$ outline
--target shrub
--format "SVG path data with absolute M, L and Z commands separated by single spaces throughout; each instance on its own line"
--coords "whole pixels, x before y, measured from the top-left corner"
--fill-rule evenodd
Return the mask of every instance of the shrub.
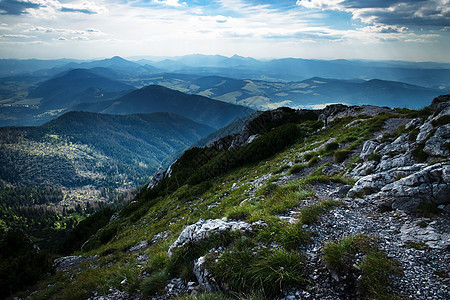
M 370 154 L 367 158 L 368 161 L 375 161 L 380 162 L 382 156 L 378 153 L 373 152 L 373 153 Z
M 423 151 L 424 147 L 424 144 L 419 144 L 411 153 L 414 159 L 418 162 L 425 162 L 429 157 L 429 155 L 425 152 Z
M 434 218 L 440 216 L 440 215 L 442 212 L 442 211 L 436 204 L 428 203 L 422 203 L 418 205 L 416 209 L 416 213 L 420 216 L 428 218 Z
M 340 163 L 344 161 L 348 156 L 350 152 L 348 151 L 350 150 L 338 150 L 334 152 L 334 160 L 336 163 Z
M 326 145 L 324 149 L 326 154 L 327 153 L 333 151 L 339 148 L 339 143 L 335 142 L 330 143 L 326 144 Z
M 46 273 L 52 270 L 51 264 L 50 264 L 46 253 L 37 251 L 29 238 L 21 230 L 10 230 L 1 237 L 0 244 L 0 288 L 1 294 L 5 297 L 27 285 L 33 284 L 38 280 Z
M 434 120 L 431 122 L 434 127 L 445 125 L 450 123 L 450 115 L 444 115 L 438 118 L 439 119 Z

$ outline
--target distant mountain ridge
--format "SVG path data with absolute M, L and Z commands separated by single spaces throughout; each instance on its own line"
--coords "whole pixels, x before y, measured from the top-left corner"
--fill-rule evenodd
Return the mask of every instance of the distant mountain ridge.
M 196 95 L 189 95 L 157 85 L 151 85 L 129 93 L 118 99 L 104 102 L 77 105 L 74 109 L 78 110 L 96 112 L 111 114 L 126 114 L 141 113 L 164 112 L 176 113 L 200 123 L 210 126 L 217 129 L 227 125 L 232 122 L 253 112 L 251 108 L 227 103 Z
M 37 98 L 43 98 L 41 102 L 41 108 L 49 109 L 62 108 L 68 108 L 78 103 L 73 99 L 67 99 L 77 94 L 85 92 L 89 89 L 96 88 L 106 92 L 121 92 L 135 89 L 134 87 L 115 80 L 114 80 L 98 75 L 91 71 L 86 69 L 73 69 L 61 75 L 46 81 L 30 92 L 30 97 Z
M 210 127 L 196 123 L 179 115 L 168 113 L 139 114 L 129 115 L 111 115 L 83 112 L 69 112 L 39 127 L 10 127 L 0 128 L 0 139 L 3 143 L 0 176 L 3 181 L 13 183 L 64 185 L 68 187 L 89 184 L 96 185 L 107 180 L 105 176 L 110 168 L 121 166 L 122 170 L 112 177 L 118 176 L 122 178 L 119 185 L 113 184 L 117 188 L 135 182 L 131 186 L 140 184 L 151 176 L 165 158 L 179 149 L 189 145 L 215 130 Z M 68 167 L 67 171 L 73 176 L 64 176 L 65 168 L 61 169 L 55 166 L 59 161 Z M 42 147 L 46 148 L 46 159 L 39 161 L 39 155 Z M 54 168 L 54 172 L 45 176 L 45 169 Z M 98 165 L 99 160 L 104 163 Z M 98 174 L 93 176 L 85 174 Z

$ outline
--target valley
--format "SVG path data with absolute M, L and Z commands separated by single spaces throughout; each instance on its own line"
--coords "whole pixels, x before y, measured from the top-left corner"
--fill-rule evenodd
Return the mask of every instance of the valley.
M 383 298 L 408 296 L 413 292 L 403 281 L 424 282 L 427 276 L 426 289 L 439 298 L 447 292 L 437 285 L 446 280 L 439 263 L 447 261 L 448 237 L 443 230 L 448 224 L 448 201 L 443 195 L 448 191 L 448 98 L 449 88 L 448 66 L 429 63 L 342 61 L 320 61 L 295 59 L 260 61 L 248 58 L 195 55 L 157 61 L 142 60 L 130 61 L 120 57 L 89 61 L 21 61 L 1 60 L 0 64 L 11 69 L 0 81 L 0 228 L 3 238 L 0 242 L 0 255 L 15 256 L 7 250 L 19 245 L 28 252 L 16 252 L 20 260 L 34 259 L 37 265 L 28 270 L 31 284 L 41 279 L 31 290 L 23 290 L 22 276 L 5 276 L 11 294 L 37 299 L 154 299 L 196 299 L 196 294 L 225 299 L 247 297 L 249 292 L 257 298 L 304 297 L 308 299 Z M 376 265 L 384 265 L 389 275 L 367 275 L 365 261 L 373 257 Z M 350 247 L 345 255 L 351 262 L 333 261 L 334 247 Z M 425 251 L 427 257 L 438 257 L 425 267 L 415 250 Z M 423 275 L 414 274 L 412 267 L 423 268 Z M 408 266 L 408 253 L 414 256 L 413 263 Z M 9 268 L 23 268 L 8 263 L 2 272 Z M 240 266 L 227 272 L 223 266 Z M 421 175 L 426 185 L 417 187 Z M 44 251 L 38 256 L 34 244 Z M 376 291 L 365 281 L 374 281 Z M 51 263 L 52 256 L 62 256 Z

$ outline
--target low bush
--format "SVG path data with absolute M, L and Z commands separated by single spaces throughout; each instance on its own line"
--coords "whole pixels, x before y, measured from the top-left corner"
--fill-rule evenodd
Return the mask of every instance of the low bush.
M 349 150 L 338 150 L 334 152 L 334 160 L 336 163 L 340 163 L 344 161 L 348 156 L 350 152 Z

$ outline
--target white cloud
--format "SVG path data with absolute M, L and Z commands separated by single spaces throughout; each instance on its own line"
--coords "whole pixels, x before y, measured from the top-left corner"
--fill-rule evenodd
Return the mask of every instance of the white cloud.
M 393 0 L 389 1 L 383 0 L 297 0 L 296 4 L 310 9 L 331 10 L 337 10 L 351 13 L 354 19 L 358 19 L 367 24 L 380 24 L 406 26 L 448 26 L 450 22 L 450 0 L 417 0 L 413 1 L 409 0 Z
M 174 7 L 179 7 L 188 5 L 184 2 L 180 3 L 179 0 L 152 0 L 152 2 L 159 4 L 161 4 Z

